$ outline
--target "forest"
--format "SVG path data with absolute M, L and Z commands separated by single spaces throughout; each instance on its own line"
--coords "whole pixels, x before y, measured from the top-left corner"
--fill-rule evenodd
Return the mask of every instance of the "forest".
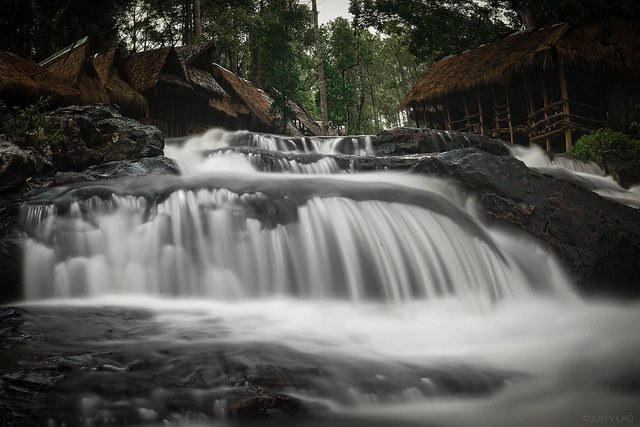
M 611 14 L 638 21 L 640 6 L 633 0 L 540 0 L 452 0 L 350 0 L 351 21 L 339 17 L 314 29 L 315 0 L 107 0 L 99 2 L 83 2 L 79 0 L 0 0 L 3 13 L 0 19 L 0 48 L 39 61 L 87 35 L 98 52 L 118 47 L 126 54 L 162 47 L 213 41 L 216 47 L 215 62 L 262 88 L 281 106 L 286 98 L 303 105 L 317 121 L 322 117 L 321 86 L 326 87 L 326 119 L 335 126 L 344 126 L 343 132 L 372 134 L 382 130 L 406 124 L 407 117 L 397 109 L 399 102 L 430 64 L 439 59 L 472 48 L 520 29 L 545 25 L 556 22 L 594 19 Z

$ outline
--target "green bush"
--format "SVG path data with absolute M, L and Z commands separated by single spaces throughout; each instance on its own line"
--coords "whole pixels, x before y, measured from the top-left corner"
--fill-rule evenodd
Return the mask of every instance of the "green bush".
M 40 97 L 31 105 L 24 107 L 13 107 L 12 111 L 2 101 L 0 104 L 0 133 L 5 133 L 10 140 L 19 147 L 26 149 L 33 149 L 41 154 L 47 156 L 51 154 L 51 149 L 58 145 L 64 137 L 62 123 L 53 123 L 45 117 L 43 113 L 50 104 L 50 97 Z
M 593 161 L 602 165 L 602 153 L 607 150 L 613 149 L 636 150 L 640 150 L 640 140 L 633 139 L 619 131 L 614 131 L 608 128 L 604 128 L 579 138 L 570 150 L 570 154 L 576 157 Z

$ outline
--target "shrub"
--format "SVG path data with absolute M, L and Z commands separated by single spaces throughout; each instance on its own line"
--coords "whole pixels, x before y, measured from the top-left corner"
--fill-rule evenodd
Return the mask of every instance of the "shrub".
M 63 128 L 63 124 L 52 123 L 43 113 L 47 108 L 50 102 L 50 97 L 40 97 L 31 105 L 24 107 L 14 107 L 11 111 L 4 103 L 0 103 L 0 132 L 4 132 L 11 141 L 18 146 L 24 149 L 33 149 L 43 155 L 48 156 L 51 154 L 51 149 L 59 144 L 64 137 Z
M 570 150 L 570 154 L 576 157 L 593 161 L 602 165 L 602 153 L 607 150 L 613 149 L 634 150 L 640 150 L 640 140 L 633 139 L 619 131 L 614 131 L 608 128 L 604 128 L 579 138 Z

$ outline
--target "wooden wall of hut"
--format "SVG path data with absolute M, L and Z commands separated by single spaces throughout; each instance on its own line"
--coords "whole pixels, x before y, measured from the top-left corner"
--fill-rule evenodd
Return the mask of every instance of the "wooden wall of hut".
M 533 68 L 502 85 L 479 86 L 469 91 L 453 93 L 436 102 L 413 104 L 410 117 L 419 126 L 480 134 L 522 145 L 538 145 L 544 149 L 557 152 L 567 151 L 579 137 L 600 128 L 606 127 L 628 133 L 632 122 L 636 120 L 635 103 L 640 96 L 640 89 L 635 81 L 628 77 L 595 73 L 591 70 L 583 70 L 576 66 L 562 66 L 558 61 L 559 67 Z

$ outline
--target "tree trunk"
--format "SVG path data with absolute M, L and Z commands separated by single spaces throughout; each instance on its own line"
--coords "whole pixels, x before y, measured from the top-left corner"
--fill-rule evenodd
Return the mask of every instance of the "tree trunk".
M 183 43 L 186 45 L 191 43 L 192 39 L 192 25 L 193 21 L 192 14 L 192 0 L 186 0 L 185 3 L 184 33 L 183 38 Z
M 314 19 L 314 32 L 316 53 L 318 68 L 318 77 L 320 97 L 320 101 L 322 124 L 322 135 L 328 135 L 328 117 L 327 102 L 326 85 L 323 60 L 322 48 L 319 34 L 318 15 L 317 4 L 316 0 L 312 0 L 312 11 Z
M 193 28 L 194 32 L 193 36 L 195 41 L 200 41 L 202 33 L 201 9 L 201 0 L 193 0 L 194 13 L 193 22 L 194 23 Z
M 261 88 L 261 83 L 262 61 L 262 31 L 260 31 L 258 38 L 257 54 L 256 69 L 256 84 L 258 88 Z M 265 1 L 261 0 L 259 6 L 259 15 L 262 19 L 264 12 L 264 2 Z
M 359 134 L 361 133 L 361 122 L 363 106 L 365 101 L 365 94 L 364 73 L 360 55 L 360 45 L 359 41 L 360 37 L 360 32 L 357 28 L 355 29 L 356 35 L 356 55 L 358 67 L 359 83 L 359 91 L 360 93 L 356 119 L 356 133 Z

